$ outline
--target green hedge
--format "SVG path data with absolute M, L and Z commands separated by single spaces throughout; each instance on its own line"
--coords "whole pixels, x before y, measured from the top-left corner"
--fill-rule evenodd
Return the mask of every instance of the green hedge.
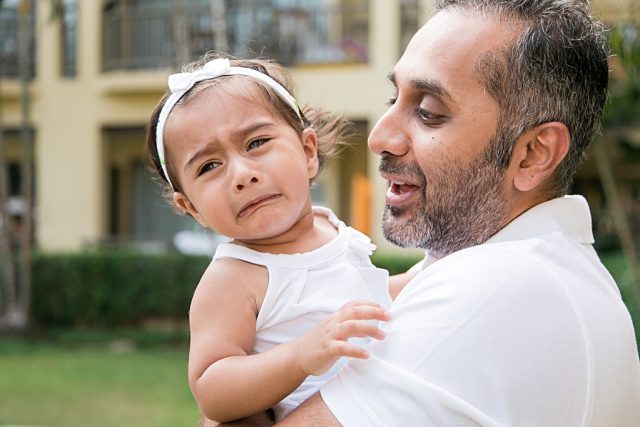
M 39 254 L 34 257 L 33 274 L 32 323 L 38 329 L 61 328 L 114 328 L 142 325 L 147 319 L 186 319 L 192 294 L 202 274 L 209 262 L 209 258 L 169 254 L 155 255 L 127 252 L 100 251 L 96 252 L 65 254 Z M 379 266 L 387 269 L 393 274 L 405 271 L 417 261 L 417 257 L 385 256 L 375 255 L 374 262 Z
M 376 252 L 372 257 L 372 262 L 379 267 L 388 270 L 391 276 L 392 275 L 406 272 L 410 268 L 414 266 L 423 256 L 410 255 L 410 256 L 397 255 L 381 254 Z
M 33 269 L 32 320 L 34 326 L 39 329 L 62 328 L 116 328 L 142 325 L 147 319 L 169 319 L 186 320 L 192 293 L 209 261 L 208 257 L 198 257 L 175 254 L 152 255 L 129 252 L 99 251 L 95 252 L 68 254 L 39 254 L 35 256 Z M 604 253 L 602 258 L 616 280 L 636 326 L 636 331 L 640 336 L 640 308 L 634 300 L 633 290 L 623 257 L 618 253 Z M 373 258 L 374 264 L 395 274 L 406 271 L 420 259 L 415 256 L 388 255 L 376 253 Z
M 209 261 L 206 257 L 191 257 L 174 254 L 160 255 L 114 252 L 96 252 L 76 254 L 40 254 L 35 257 L 33 270 L 32 319 L 36 327 L 114 327 L 138 325 L 149 318 L 186 318 L 192 293 Z

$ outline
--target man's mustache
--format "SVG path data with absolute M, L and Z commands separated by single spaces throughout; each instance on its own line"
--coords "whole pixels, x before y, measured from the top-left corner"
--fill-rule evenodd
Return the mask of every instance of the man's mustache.
M 400 158 L 393 155 L 384 154 L 378 168 L 381 173 L 385 173 L 393 175 L 399 175 L 408 178 L 412 181 L 417 184 L 425 182 L 424 174 L 418 164 L 414 162 L 407 164 L 402 162 Z

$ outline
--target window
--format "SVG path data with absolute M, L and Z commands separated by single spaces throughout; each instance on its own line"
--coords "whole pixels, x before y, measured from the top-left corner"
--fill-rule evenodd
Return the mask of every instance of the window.
M 65 77 L 75 77 L 77 70 L 77 36 L 78 14 L 78 0 L 63 0 L 61 13 L 60 17 L 61 23 L 62 51 L 62 75 Z
M 400 52 L 404 52 L 405 49 L 412 37 L 421 25 L 421 13 L 419 2 L 419 0 L 401 0 L 400 8 L 400 28 L 401 32 L 400 39 Z
M 103 70 L 163 67 L 188 62 L 221 45 L 228 52 L 238 57 L 257 56 L 271 57 L 287 65 L 318 63 L 365 63 L 368 59 L 368 0 L 278 0 L 270 2 L 254 0 L 218 1 L 216 9 L 209 0 L 183 0 L 172 2 L 164 0 L 109 0 L 104 3 L 102 21 L 103 49 Z M 216 39 L 216 34 L 220 37 L 220 28 L 213 28 L 216 22 L 224 22 L 225 40 Z M 215 11 L 224 13 L 223 20 L 211 18 Z
M 19 0 L 5 0 L 1 3 L 0 10 L 0 76 L 9 77 L 18 77 L 19 73 L 18 69 L 19 45 L 18 37 L 19 25 L 19 14 L 18 12 Z

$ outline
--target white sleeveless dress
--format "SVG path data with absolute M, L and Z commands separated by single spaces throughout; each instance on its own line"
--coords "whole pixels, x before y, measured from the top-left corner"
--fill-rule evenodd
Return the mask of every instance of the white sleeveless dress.
M 288 342 L 312 329 L 318 323 L 347 303 L 353 300 L 365 300 L 374 301 L 388 309 L 391 303 L 388 288 L 388 271 L 374 267 L 369 258 L 375 248 L 368 237 L 340 221 L 328 208 L 314 207 L 314 213 L 326 216 L 338 231 L 338 235 L 324 246 L 309 252 L 297 254 L 274 254 L 258 252 L 232 243 L 225 243 L 218 246 L 213 259 L 232 258 L 267 267 L 269 280 L 265 296 L 257 318 L 254 353 L 264 352 L 277 345 Z M 347 362 L 348 358 L 341 358 L 331 369 L 319 376 L 310 376 L 292 393 L 280 402 L 274 409 L 277 421 L 281 419 L 314 393 Z M 349 341 L 362 346 L 367 346 L 368 339 L 354 338 Z

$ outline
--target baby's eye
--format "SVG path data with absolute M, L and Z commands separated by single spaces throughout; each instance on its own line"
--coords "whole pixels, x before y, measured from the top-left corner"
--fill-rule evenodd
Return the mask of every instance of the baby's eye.
M 220 163 L 215 161 L 210 161 L 202 165 L 198 172 L 198 176 L 215 169 L 220 165 Z
M 270 138 L 257 138 L 255 139 L 250 141 L 247 146 L 247 151 L 252 150 L 257 148 L 263 145 L 270 140 L 268 139 Z

